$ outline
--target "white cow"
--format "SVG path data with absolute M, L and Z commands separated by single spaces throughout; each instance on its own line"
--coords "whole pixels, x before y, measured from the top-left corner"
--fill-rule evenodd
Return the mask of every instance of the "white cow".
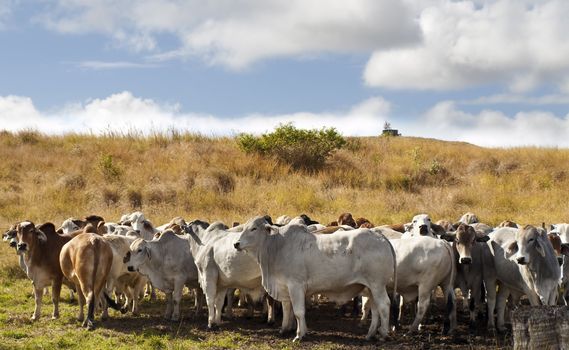
M 562 276 L 561 285 L 563 292 L 563 300 L 566 305 L 569 305 L 569 258 L 564 257 L 562 267 Z M 551 225 L 550 232 L 558 235 L 562 243 L 562 247 L 567 244 L 569 244 L 569 224 L 565 223 L 560 223 Z
M 221 323 L 221 315 L 225 297 L 229 289 L 238 288 L 244 294 L 249 295 L 252 301 L 259 301 L 266 294 L 261 284 L 261 272 L 255 259 L 244 253 L 236 250 L 233 245 L 240 235 L 238 228 L 229 229 L 223 223 L 217 222 L 208 226 L 205 222 L 197 220 L 190 223 L 183 228 L 192 237 L 189 241 L 192 253 L 195 258 L 195 262 L 198 269 L 200 284 L 205 295 L 208 308 L 208 328 L 215 328 Z M 272 307 L 269 307 L 268 323 L 274 322 L 274 317 Z
M 432 229 L 432 225 L 431 218 L 426 214 L 419 214 L 414 216 L 411 223 L 405 224 L 405 232 L 401 238 L 408 238 L 421 236 L 425 236 L 436 237 L 436 236 Z
M 443 333 L 452 333 L 456 327 L 456 307 L 454 289 L 454 283 L 456 272 L 456 265 L 451 245 L 445 241 L 426 236 L 417 236 L 407 239 L 390 239 L 397 258 L 397 292 L 404 298 L 400 304 L 399 318 L 404 303 L 417 300 L 417 311 L 413 322 L 409 329 L 410 334 L 417 332 L 430 303 L 431 295 L 439 285 L 444 293 L 447 309 L 443 329 Z M 368 302 L 364 298 L 362 321 L 366 319 L 369 311 Z
M 166 294 L 167 300 L 167 307 L 163 317 L 176 322 L 180 316 L 180 303 L 184 285 L 190 288 L 199 288 L 198 281 L 198 272 L 187 240 L 178 236 L 173 232 L 169 230 L 162 234 L 159 239 L 151 241 L 141 239 L 137 239 L 131 244 L 130 249 L 124 259 L 129 271 L 137 271 L 148 277 L 153 286 L 161 290 Z
M 376 335 L 381 317 L 380 337 L 384 338 L 388 331 L 390 303 L 386 288 L 388 283 L 396 281 L 396 263 L 393 248 L 386 238 L 368 229 L 360 229 L 349 231 L 338 231 L 333 234 L 311 234 L 304 225 L 288 225 L 281 228 L 269 225 L 263 217 L 256 217 L 248 221 L 234 245 L 240 251 L 244 250 L 258 262 L 261 268 L 263 286 L 273 298 L 283 303 L 283 323 L 282 332 L 289 330 L 293 324 L 290 312 L 293 312 L 297 322 L 296 341 L 302 339 L 307 331 L 305 319 L 305 298 L 313 294 L 320 293 L 327 295 L 330 299 L 342 304 L 365 292 L 372 300 L 372 320 L 366 339 Z
M 130 250 L 130 245 L 134 242 L 134 238 L 127 237 L 116 235 L 107 235 L 102 236 L 110 245 L 113 253 L 112 267 L 107 278 L 106 288 L 108 293 L 115 292 L 124 294 L 126 297 L 124 308 L 126 309 L 132 304 L 131 310 L 134 315 L 138 315 L 138 307 L 139 297 L 143 292 L 147 281 L 146 277 L 137 272 L 132 272 L 128 271 L 127 266 L 122 260 Z M 107 318 L 107 307 L 103 312 L 103 317 Z
M 492 315 L 496 306 L 497 312 L 497 326 L 499 330 L 504 330 L 504 314 L 506 301 L 509 295 L 513 296 L 514 300 L 518 300 L 521 295 L 527 295 L 531 305 L 555 305 L 558 294 L 557 287 L 561 276 L 561 272 L 556 256 L 544 230 L 529 225 L 520 229 L 506 227 L 498 229 L 490 234 L 489 249 L 490 256 L 488 273 L 485 277 L 487 288 L 488 314 Z M 494 317 L 489 317 L 488 328 L 494 328 Z M 497 281 L 500 281 L 499 293 L 496 298 L 496 289 Z

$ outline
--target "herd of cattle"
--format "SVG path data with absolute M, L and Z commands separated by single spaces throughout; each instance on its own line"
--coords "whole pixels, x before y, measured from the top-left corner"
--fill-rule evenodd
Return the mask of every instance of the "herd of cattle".
M 79 300 L 79 319 L 89 329 L 93 329 L 95 308 L 101 308 L 103 319 L 108 317 L 108 306 L 124 312 L 139 313 L 139 303 L 146 291 L 155 297 L 154 288 L 165 293 L 167 302 L 164 317 L 173 321 L 179 320 L 181 299 L 185 286 L 195 295 L 195 309 L 198 314 L 206 301 L 208 312 L 208 329 L 220 325 L 222 312 L 231 317 L 234 293 L 238 288 L 240 298 L 247 302 L 251 314 L 254 302 L 263 301 L 268 322 L 274 322 L 276 301 L 282 306 L 281 334 L 296 329 L 296 341 L 307 333 L 305 318 L 306 304 L 321 294 L 341 305 L 361 297 L 362 323 L 367 321 L 371 313 L 371 321 L 366 338 L 385 338 L 391 325 L 398 328 L 403 303 L 416 302 L 416 314 L 408 332 L 417 332 L 437 286 L 442 289 L 446 307 L 443 331 L 449 333 L 457 327 L 455 289 L 460 289 L 470 313 L 470 326 L 475 326 L 478 313 L 485 304 L 487 308 L 487 328 L 504 330 L 506 306 L 514 308 L 525 294 L 532 305 L 552 305 L 569 302 L 569 261 L 563 257 L 569 255 L 569 224 L 518 227 L 514 222 L 506 221 L 495 228 L 481 223 L 473 213 L 464 214 L 457 223 L 441 220 L 434 224 L 427 214 L 416 215 L 409 224 L 376 226 L 362 217 L 356 220 L 348 213 L 341 214 L 338 220 L 325 226 L 304 215 L 294 218 L 282 216 L 274 221 L 268 216 L 255 217 L 242 224 L 236 223 L 230 228 L 221 222 L 209 223 L 197 220 L 188 223 L 180 217 L 155 228 L 140 211 L 123 216 L 118 223 L 105 222 L 102 217 L 94 215 L 81 219 L 66 219 L 58 229 L 51 223 L 36 225 L 30 221 L 17 222 L 3 236 L 19 255 L 19 264 L 33 282 L 35 301 L 33 320 L 40 318 L 43 290 L 52 285 L 53 319 L 59 316 L 58 305 L 62 283 L 76 292 Z M 83 310 L 86 303 L 88 308 L 86 319 Z

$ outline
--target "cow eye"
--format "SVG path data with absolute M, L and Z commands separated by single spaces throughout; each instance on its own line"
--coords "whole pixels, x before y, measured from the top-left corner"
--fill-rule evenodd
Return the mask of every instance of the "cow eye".
M 413 220 L 413 223 L 416 223 L 417 221 L 418 220 Z
M 142 249 L 138 249 L 137 252 L 140 252 L 138 253 L 142 252 Z
M 430 222 L 432 220 L 429 218 L 426 220 Z
M 257 228 L 255 227 L 250 230 L 253 231 L 257 230 Z
M 530 238 L 528 241 L 528 243 L 530 243 L 534 241 L 534 238 Z

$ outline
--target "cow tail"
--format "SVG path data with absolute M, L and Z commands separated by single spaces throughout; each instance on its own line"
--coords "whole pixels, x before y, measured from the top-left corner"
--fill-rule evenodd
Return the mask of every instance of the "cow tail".
M 93 249 L 94 255 L 93 253 L 94 259 L 92 276 L 91 295 L 91 300 L 88 301 L 88 315 L 92 317 L 94 314 L 95 305 L 97 301 L 96 300 L 95 289 L 96 291 L 96 279 L 97 271 L 99 263 L 99 252 L 100 248 L 99 247 L 100 243 L 98 239 L 92 238 Z
M 119 311 L 124 314 L 127 311 L 126 308 L 122 308 L 104 291 L 103 290 L 103 294 L 108 305 L 109 306 L 114 309 Z
M 392 324 L 396 327 L 398 326 L 399 312 L 399 300 L 397 294 L 397 267 L 396 254 L 392 245 L 390 241 L 387 238 L 386 240 L 388 243 L 391 250 L 394 265 L 393 268 L 393 289 L 391 305 L 391 312 L 390 312 L 392 319 Z

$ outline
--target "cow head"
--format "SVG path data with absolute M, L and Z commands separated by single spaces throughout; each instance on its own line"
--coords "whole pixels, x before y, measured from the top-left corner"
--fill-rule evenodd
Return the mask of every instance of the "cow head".
M 356 223 L 356 227 L 358 228 L 362 227 L 363 228 L 372 228 L 375 226 L 367 219 L 362 217 L 355 219 Z
M 356 223 L 351 213 L 343 213 L 339 216 L 338 221 L 338 226 L 346 225 L 351 227 L 356 228 Z
M 484 235 L 478 232 L 471 226 L 461 223 L 458 227 L 456 231 L 451 233 L 446 233 L 445 235 L 441 235 L 441 238 L 454 243 L 453 245 L 455 249 L 459 256 L 459 263 L 467 265 L 472 263 L 472 259 L 471 250 L 473 246 L 477 242 L 485 242 L 489 240 L 489 236 Z
M 151 251 L 146 241 L 139 238 L 131 243 L 129 250 L 123 259 L 123 261 L 127 266 L 128 271 L 132 272 L 139 271 L 140 267 L 150 261 L 152 257 Z
M 479 222 L 479 220 L 475 214 L 471 212 L 467 212 L 460 218 L 459 222 L 462 223 L 469 225 L 474 224 Z
M 497 226 L 500 227 L 505 227 L 518 228 L 518 226 L 515 222 L 508 220 L 506 220 L 502 222 Z
M 247 250 L 256 250 L 259 246 L 262 240 L 276 230 L 278 233 L 278 227 L 270 225 L 265 219 L 264 217 L 259 216 L 251 219 L 244 225 L 243 230 L 237 240 L 234 244 L 234 246 L 238 251 Z
M 305 225 L 309 226 L 310 225 L 319 224 L 319 222 L 313 220 L 305 214 L 301 214 L 300 217 L 301 218 L 302 218 L 305 223 Z
M 431 220 L 428 214 L 420 214 L 414 216 L 411 223 L 405 225 L 405 231 L 409 232 L 410 236 L 430 236 L 434 237 L 431 227 Z
M 47 237 L 45 233 L 37 229 L 34 224 L 30 221 L 24 221 L 16 225 L 17 249 L 17 254 L 23 254 L 31 251 L 38 246 L 43 243 L 47 242 Z
M 63 221 L 63 222 L 60 227 L 57 231 L 59 233 L 67 234 L 68 233 L 79 230 L 85 226 L 85 222 L 76 219 L 70 218 Z
M 506 253 L 506 258 L 514 260 L 519 264 L 522 265 L 530 264 L 536 256 L 546 257 L 546 250 L 550 244 L 547 240 L 546 233 L 542 230 L 530 225 L 528 225 L 523 228 L 521 228 L 516 232 L 515 239 L 507 248 Z
M 3 236 L 3 241 L 5 241 L 9 242 L 10 247 L 15 248 L 17 247 L 17 232 L 16 225 L 12 225 L 9 230 L 4 233 Z

